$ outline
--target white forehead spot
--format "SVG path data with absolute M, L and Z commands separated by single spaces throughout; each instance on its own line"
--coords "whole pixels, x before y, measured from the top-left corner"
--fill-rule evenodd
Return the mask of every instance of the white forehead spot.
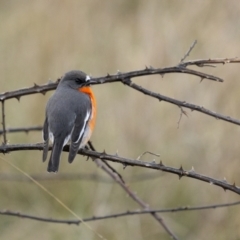
M 87 75 L 85 81 L 89 81 L 91 79 L 90 76 Z

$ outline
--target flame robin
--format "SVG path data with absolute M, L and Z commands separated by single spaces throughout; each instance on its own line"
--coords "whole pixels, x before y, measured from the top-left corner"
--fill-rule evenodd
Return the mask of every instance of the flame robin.
M 46 117 L 44 122 L 43 131 L 44 146 L 43 151 L 43 161 L 46 161 L 49 145 L 49 138 L 53 145 L 53 146 L 47 169 L 48 172 L 57 172 L 59 167 L 60 158 L 63 147 L 70 141 L 70 147 L 69 151 L 68 162 L 72 163 L 77 153 L 79 148 L 83 148 L 87 143 L 91 136 L 95 125 L 96 113 L 96 100 L 89 83 L 90 77 L 81 71 L 75 70 L 66 73 L 59 83 L 55 92 L 49 100 L 46 107 Z

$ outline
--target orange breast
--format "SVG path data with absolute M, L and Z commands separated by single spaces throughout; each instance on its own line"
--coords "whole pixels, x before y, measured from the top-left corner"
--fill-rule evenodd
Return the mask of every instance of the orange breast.
M 96 116 L 96 99 L 93 92 L 90 87 L 81 87 L 83 88 L 79 88 L 79 91 L 89 95 L 91 101 L 92 109 L 92 113 L 91 118 L 89 122 L 89 126 L 91 130 L 91 132 L 92 132 L 95 126 Z

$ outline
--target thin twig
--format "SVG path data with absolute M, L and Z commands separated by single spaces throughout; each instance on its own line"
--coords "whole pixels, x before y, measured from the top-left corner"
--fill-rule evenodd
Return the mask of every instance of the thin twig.
M 113 214 L 100 216 L 96 216 L 87 218 L 83 218 L 83 221 L 86 222 L 102 220 L 130 216 L 147 214 L 152 213 L 174 213 L 190 211 L 194 211 L 205 210 L 221 208 L 226 207 L 230 207 L 235 206 L 240 204 L 240 200 L 236 202 L 229 203 L 223 204 L 218 204 L 202 206 L 190 207 L 189 206 L 165 209 L 142 210 L 129 211 Z M 76 220 L 56 219 L 43 217 L 33 216 L 34 215 L 25 214 L 8 210 L 0 210 L 0 215 L 10 216 L 23 218 L 50 223 L 71 224 L 79 225 L 82 221 Z
M 42 126 L 33 126 L 31 127 L 27 127 L 11 128 L 6 128 L 5 131 L 7 133 L 12 133 L 23 132 L 27 133 L 31 131 L 40 131 L 42 130 Z M 0 129 L 0 135 L 2 135 L 4 131 Z
M 6 145 L 7 143 L 6 131 L 5 120 L 5 101 L 2 101 L 2 121 L 3 131 L 2 129 L 3 135 L 3 144 Z
M 124 183 L 125 183 L 125 182 L 123 178 L 120 173 L 119 173 L 109 164 L 104 160 L 102 160 L 113 173 L 117 174 L 120 180 Z M 88 141 L 88 145 L 90 149 L 90 150 L 95 151 L 96 151 L 91 141 Z
M 118 178 L 116 174 L 111 171 L 104 163 L 101 159 L 97 158 L 94 158 L 94 162 L 118 183 L 127 193 L 130 197 L 140 205 L 143 209 L 148 210 L 150 209 L 148 204 L 147 204 L 142 200 L 133 192 L 131 191 L 129 187 Z M 157 213 L 153 212 L 150 212 L 150 213 L 161 225 L 165 230 L 172 238 L 176 240 L 178 239 L 176 235 L 174 234 L 166 224 L 162 217 L 160 217 Z
M 240 59 L 237 57 L 233 58 L 219 58 L 207 59 L 191 60 L 185 62 L 182 64 L 186 67 L 192 65 L 194 65 L 200 67 L 211 66 L 211 64 L 221 64 L 225 65 L 223 64 L 236 63 L 240 63 Z
M 168 67 L 162 68 L 150 68 L 146 67 L 146 68 L 142 70 L 138 70 L 125 73 L 118 73 L 112 75 L 108 74 L 104 77 L 92 78 L 90 84 L 98 84 L 118 82 L 122 79 L 130 78 L 134 78 L 143 76 L 160 74 L 161 75 L 172 73 L 180 73 L 194 75 L 202 78 L 219 82 L 224 82 L 221 78 L 201 72 L 185 68 L 189 65 L 194 65 L 199 66 L 203 64 L 215 63 L 213 64 L 222 63 L 239 63 L 240 60 L 236 58 L 224 58 L 222 59 L 213 59 L 205 60 L 207 59 L 200 60 L 194 61 L 196 60 L 185 62 L 179 66 Z M 11 91 L 0 94 L 0 101 L 3 101 L 7 99 L 15 98 L 19 100 L 23 96 L 39 93 L 45 94 L 48 91 L 55 90 L 58 84 L 59 79 L 55 82 L 42 85 L 36 85 L 35 83 L 33 87 L 25 88 L 13 91 Z
M 104 161 L 103 163 L 103 159 L 97 158 L 92 157 L 92 158 L 97 165 L 102 169 L 117 183 L 121 186 L 128 195 L 144 209 L 150 209 L 149 205 L 147 204 L 134 193 L 126 184 L 123 180 L 122 176 L 117 173 L 116 175 L 116 171 L 115 168 L 113 172 L 112 167 L 110 169 L 109 167 Z M 149 213 L 158 221 L 163 228 L 173 239 L 177 240 L 178 238 L 166 224 L 162 217 L 160 217 L 157 213 L 153 212 Z M 93 143 L 90 143 L 90 147 L 95 151 L 95 149 L 92 144 Z
M 185 112 L 181 106 L 180 108 L 181 112 L 180 113 L 179 119 L 177 123 L 178 127 L 177 128 L 179 129 L 180 124 L 183 114 L 188 117 L 187 112 L 186 114 L 186 110 Z
M 206 182 L 212 185 L 215 185 L 227 190 L 240 194 L 240 188 L 234 183 L 232 184 L 228 183 L 223 177 L 223 180 L 218 180 L 201 174 L 196 172 L 193 168 L 190 170 L 184 170 L 181 166 L 179 169 L 163 165 L 162 161 L 158 164 L 153 162 L 149 162 L 141 161 L 133 159 L 125 158 L 119 156 L 113 155 L 108 154 L 104 152 L 100 153 L 101 152 L 92 151 L 84 149 L 79 150 L 79 154 L 86 156 L 103 159 L 104 160 L 119 163 L 125 166 L 136 166 L 150 169 L 159 170 L 177 175 L 181 178 L 182 177 L 186 177 L 196 179 L 201 181 Z M 37 150 L 43 150 L 43 144 L 41 143 L 36 144 L 26 144 L 8 145 L 4 145 L 0 146 L 0 153 L 8 153 L 14 151 Z M 63 149 L 63 151 L 69 152 L 69 147 L 67 144 Z M 48 148 L 51 150 L 51 147 Z
M 179 107 L 183 107 L 188 108 L 192 110 L 197 111 L 224 121 L 225 121 L 238 125 L 240 125 L 240 121 L 236 119 L 234 119 L 228 116 L 214 112 L 203 107 L 189 103 L 185 102 L 187 101 L 182 101 L 165 96 L 158 93 L 153 92 L 142 87 L 134 83 L 129 79 L 123 79 L 122 82 L 123 84 L 127 85 L 132 88 L 147 95 L 157 99 L 160 101 L 164 101 L 175 105 Z
M 158 154 L 148 151 L 146 151 L 144 152 L 137 157 L 136 160 L 140 160 L 142 156 L 146 155 L 144 154 L 148 154 L 158 157 L 160 157 L 160 154 Z
M 190 53 L 193 49 L 197 43 L 197 40 L 195 40 L 192 44 L 189 49 L 184 56 L 180 61 L 180 64 L 184 62 L 184 60 L 188 57 Z
M 35 83 L 33 87 L 25 88 L 13 91 L 11 91 L 0 94 L 0 101 L 5 101 L 3 100 L 15 98 L 19 101 L 22 96 L 31 95 L 31 94 L 42 93 L 44 96 L 46 92 L 56 89 L 57 85 L 58 85 L 59 79 L 56 82 L 52 83 L 50 83 L 42 85 L 36 85 Z

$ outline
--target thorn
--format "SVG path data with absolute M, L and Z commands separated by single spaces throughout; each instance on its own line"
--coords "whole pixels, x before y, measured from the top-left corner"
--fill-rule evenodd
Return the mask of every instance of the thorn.
M 148 70 L 149 69 L 146 65 L 145 68 L 145 70 Z
M 161 159 L 159 165 L 161 166 L 165 166 L 164 165 L 162 162 L 162 161 Z
M 54 83 L 50 78 L 48 81 L 48 84 L 50 84 Z
M 181 110 L 184 115 L 188 117 L 187 112 L 181 108 Z
M 40 87 L 39 86 L 39 84 L 38 86 L 35 82 L 34 84 L 34 88 Z
M 204 77 L 201 77 L 200 82 L 201 83 L 204 79 Z
M 179 175 L 179 181 L 183 176 L 183 171 L 184 171 L 182 167 L 182 164 L 179 169 L 181 172 Z
M 123 163 L 123 169 L 126 169 L 127 165 L 128 164 Z
M 46 91 L 44 91 L 40 92 L 44 95 L 46 94 Z
M 163 79 L 165 74 L 162 73 L 159 74 Z
M 193 166 L 192 166 L 191 170 L 188 172 L 195 172 L 195 170 Z
M 154 69 L 150 64 L 149 69 L 154 70 Z
M 15 98 L 20 102 L 20 96 L 16 96 Z
M 236 186 L 235 182 L 231 185 L 235 188 L 236 188 Z
M 106 77 L 110 77 L 110 75 L 111 74 L 107 73 Z

